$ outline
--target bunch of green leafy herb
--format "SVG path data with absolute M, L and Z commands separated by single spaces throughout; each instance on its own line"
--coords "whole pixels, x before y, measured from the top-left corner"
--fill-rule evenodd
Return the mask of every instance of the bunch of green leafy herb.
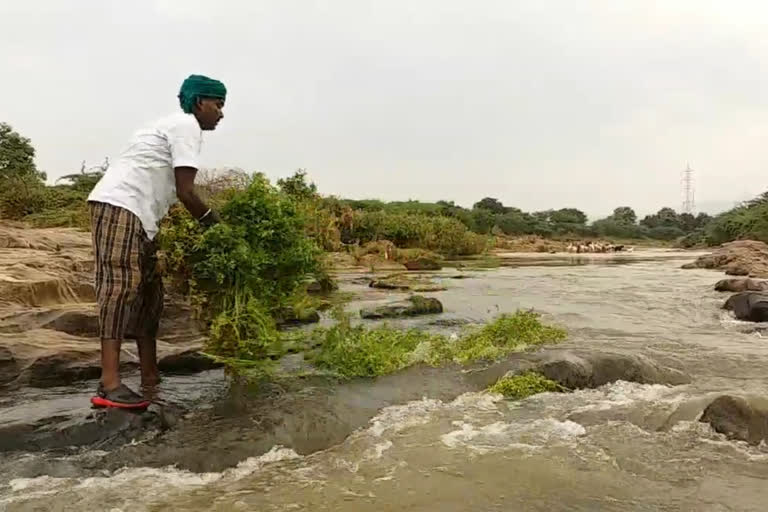
M 412 329 L 403 330 L 385 325 L 370 329 L 362 325 L 352 325 L 349 316 L 337 313 L 337 323 L 331 328 L 313 330 L 314 345 L 321 347 L 314 361 L 320 367 L 346 377 L 369 377 L 387 374 L 421 362 L 431 366 L 441 366 L 452 363 L 464 364 L 480 360 L 496 360 L 514 351 L 547 343 L 555 343 L 565 338 L 565 331 L 542 323 L 537 314 L 526 311 L 519 311 L 514 314 L 501 315 L 488 324 L 468 330 L 461 336 L 453 339 L 443 335 Z
M 161 242 L 166 268 L 170 274 L 183 277 L 201 310 L 201 316 L 210 323 L 211 329 L 207 350 L 217 356 L 253 360 L 265 357 L 279 340 L 274 318 L 275 314 L 295 300 L 295 294 L 308 277 L 320 271 L 320 252 L 315 243 L 304 235 L 304 220 L 291 199 L 272 186 L 263 175 L 256 174 L 244 190 L 235 191 L 220 209 L 222 222 L 203 232 L 188 215 L 181 212 L 164 227 Z

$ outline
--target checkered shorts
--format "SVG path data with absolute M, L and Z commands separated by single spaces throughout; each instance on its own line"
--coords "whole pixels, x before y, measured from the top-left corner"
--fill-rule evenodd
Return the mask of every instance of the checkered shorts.
M 156 244 L 148 239 L 139 219 L 132 213 L 123 208 L 100 202 L 90 202 L 92 236 L 95 256 L 95 289 L 100 312 L 99 317 L 100 335 L 102 339 L 151 338 L 156 337 L 163 306 L 163 284 L 157 269 Z

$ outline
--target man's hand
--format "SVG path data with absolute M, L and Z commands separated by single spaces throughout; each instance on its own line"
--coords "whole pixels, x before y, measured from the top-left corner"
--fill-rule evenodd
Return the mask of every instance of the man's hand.
M 215 210 L 209 209 L 204 215 L 197 220 L 203 225 L 206 229 L 220 222 L 220 218 L 218 214 Z

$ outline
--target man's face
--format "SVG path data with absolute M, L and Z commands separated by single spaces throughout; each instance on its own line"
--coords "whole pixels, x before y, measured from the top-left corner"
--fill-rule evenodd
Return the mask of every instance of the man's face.
M 222 112 L 224 105 L 224 99 L 202 98 L 199 101 L 194 113 L 202 130 L 214 130 L 220 120 L 224 117 Z

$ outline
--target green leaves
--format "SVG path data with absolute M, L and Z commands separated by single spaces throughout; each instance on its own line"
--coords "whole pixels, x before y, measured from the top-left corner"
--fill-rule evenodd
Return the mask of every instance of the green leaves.
M 244 189 L 234 193 L 220 209 L 222 222 L 203 232 L 185 211 L 175 209 L 160 236 L 168 270 L 173 274 L 183 277 L 204 308 L 201 315 L 212 325 L 208 351 L 217 356 L 245 359 L 266 358 L 279 342 L 274 315 L 292 301 L 297 290 L 307 277 L 320 271 L 320 251 L 311 239 L 304 236 L 304 220 L 291 198 L 271 186 L 264 176 L 256 174 Z
M 480 360 L 495 360 L 513 352 L 547 343 L 555 343 L 564 339 L 566 335 L 564 330 L 542 324 L 537 313 L 521 311 L 514 314 L 506 314 L 483 326 L 469 329 L 455 340 L 442 335 L 425 332 L 414 329 L 406 330 L 398 329 L 385 325 L 370 330 L 361 325 L 352 326 L 348 317 L 341 315 L 337 324 L 329 329 L 316 329 L 313 333 L 315 344 L 321 347 L 315 361 L 320 366 L 345 377 L 369 377 L 387 374 L 417 363 L 439 366 L 455 362 L 464 364 Z

